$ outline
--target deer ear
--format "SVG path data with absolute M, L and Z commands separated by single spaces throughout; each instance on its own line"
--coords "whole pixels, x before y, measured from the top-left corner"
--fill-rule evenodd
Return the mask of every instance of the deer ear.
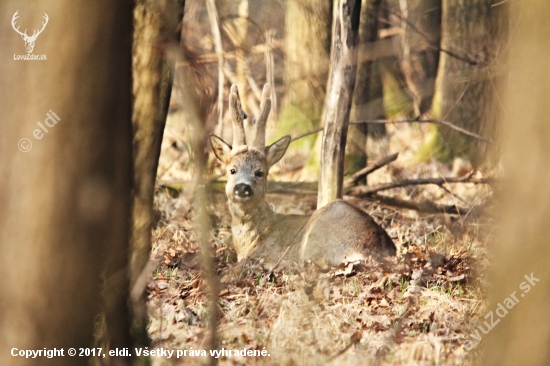
M 226 164 L 230 162 L 231 157 L 231 153 L 232 147 L 216 135 L 211 134 L 209 137 L 210 144 L 215 155 L 220 161 Z
M 265 148 L 266 161 L 269 168 L 270 167 L 279 161 L 284 155 L 291 141 L 291 137 L 287 135 L 283 137 L 271 145 Z

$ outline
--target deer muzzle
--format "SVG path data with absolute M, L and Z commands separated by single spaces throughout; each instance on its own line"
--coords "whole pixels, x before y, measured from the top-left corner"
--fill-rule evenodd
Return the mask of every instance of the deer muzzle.
M 247 200 L 251 198 L 253 196 L 253 192 L 252 187 L 248 184 L 244 183 L 240 183 L 235 185 L 233 192 L 234 198 L 240 201 L 243 200 Z

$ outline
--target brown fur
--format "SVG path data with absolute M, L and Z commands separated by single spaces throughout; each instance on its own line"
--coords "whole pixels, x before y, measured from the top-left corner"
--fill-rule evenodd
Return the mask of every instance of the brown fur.
M 323 261 L 330 265 L 337 265 L 343 262 L 365 259 L 370 255 L 395 255 L 396 249 L 392 240 L 384 230 L 364 211 L 342 200 L 335 201 L 314 212 L 311 216 L 275 214 L 265 200 L 268 168 L 281 159 L 291 141 L 288 135 L 265 148 L 262 139 L 257 146 L 246 146 L 246 136 L 239 135 L 239 146 L 231 146 L 218 137 L 211 134 L 210 142 L 216 157 L 227 165 L 228 180 L 226 188 L 232 219 L 233 242 L 240 260 L 247 258 L 263 258 L 269 262 L 277 262 L 290 247 L 285 259 L 301 263 L 306 260 Z M 230 99 L 230 107 L 234 113 L 234 136 L 243 132 L 243 113 L 239 112 L 240 104 L 236 88 L 232 88 Z M 261 118 L 247 127 L 252 129 L 255 123 L 261 126 L 267 118 L 270 102 L 262 103 Z M 246 196 L 239 188 L 246 187 Z M 264 97 L 269 95 L 264 86 Z

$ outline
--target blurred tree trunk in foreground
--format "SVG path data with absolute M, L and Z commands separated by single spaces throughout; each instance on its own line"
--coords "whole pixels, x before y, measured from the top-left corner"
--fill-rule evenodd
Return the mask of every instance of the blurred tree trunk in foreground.
M 317 207 L 320 208 L 342 196 L 344 168 L 344 155 L 346 143 L 350 112 L 357 68 L 357 51 L 361 6 L 361 0 L 336 0 L 333 21 L 333 26 L 331 54 L 331 72 L 327 95 L 321 155 L 321 172 L 319 182 Z
M 133 109 L 134 189 L 132 199 L 132 214 L 130 272 L 130 281 L 132 292 L 131 300 L 133 316 L 132 332 L 139 345 L 148 345 L 146 301 L 146 286 L 148 278 L 147 273 L 142 273 L 149 259 L 151 248 L 151 231 L 153 223 L 153 197 L 161 145 L 171 92 L 173 76 L 173 67 L 166 59 L 163 51 L 173 43 L 172 47 L 178 47 L 181 29 L 177 29 L 183 17 L 184 0 L 169 1 L 161 5 L 157 0 L 137 0 L 134 13 L 133 76 L 133 90 L 134 98 Z
M 359 45 L 358 65 L 351 112 L 351 120 L 360 120 L 381 119 L 385 118 L 385 112 L 383 102 L 382 73 L 379 61 L 373 60 L 364 54 L 378 38 L 378 21 L 382 0 L 363 0 L 361 12 L 359 35 Z M 381 124 L 369 126 L 365 124 L 350 126 L 347 144 L 346 169 L 354 173 L 367 165 L 367 135 L 370 129 L 371 134 L 378 135 L 385 134 L 385 126 Z M 362 183 L 366 184 L 366 178 L 362 178 Z
M 507 38 L 508 6 L 506 2 L 493 7 L 493 0 L 474 0 L 463 2 L 452 0 L 444 0 L 442 11 L 442 35 L 440 60 L 433 106 L 433 118 L 444 120 L 488 138 L 494 138 L 498 116 L 498 104 L 497 85 L 502 74 L 501 65 L 504 61 L 505 43 Z M 426 145 L 422 155 L 427 159 L 433 155 L 446 162 L 457 156 L 466 156 L 475 166 L 483 163 L 488 151 L 488 143 L 468 137 L 444 126 L 437 126 L 430 142 Z
M 312 129 L 319 126 L 326 93 L 326 88 L 329 66 L 332 1 L 328 0 L 295 0 L 286 2 L 285 29 L 285 61 L 284 74 L 285 94 L 283 98 L 278 131 L 278 135 L 290 134 L 295 135 Z M 314 138 L 303 140 L 311 142 Z
M 127 272 L 131 177 L 131 59 L 132 1 L 91 2 L 64 0 L 24 3 L 12 0 L 0 4 L 0 56 L 3 61 L 0 65 L 0 113 L 4 121 L 0 125 L 0 279 L 0 365 L 88 365 L 87 357 L 67 357 L 67 348 L 91 347 L 93 343 L 94 319 L 100 310 L 101 274 L 104 278 L 105 305 L 108 344 L 112 348 L 130 347 L 131 342 L 127 309 L 128 285 Z M 34 54 L 46 54 L 47 61 L 12 61 L 13 54 L 24 54 L 23 40 L 10 26 L 10 19 L 17 9 L 20 17 L 17 21 L 22 29 L 39 28 L 46 12 L 50 20 L 36 41 Z M 9 355 L 12 348 L 24 349 L 65 348 L 65 357 L 33 359 Z M 130 364 L 130 359 L 111 359 L 112 364 Z M 60 118 L 56 123 L 45 114 L 50 111 Z M 30 151 L 22 152 L 31 145 Z
M 550 70 L 547 63 L 550 58 L 550 24 L 548 20 L 550 13 L 550 3 L 545 0 L 535 0 L 526 2 L 514 3 L 514 14 L 518 15 L 517 23 L 511 34 L 510 73 L 504 104 L 506 110 L 502 135 L 505 175 L 500 199 L 502 204 L 498 240 L 494 241 L 495 260 L 490 279 L 490 293 L 491 303 L 487 309 L 494 312 L 500 304 L 514 292 L 519 301 L 487 336 L 487 347 L 484 364 L 497 366 L 518 365 L 550 365 L 550 260 L 550 123 L 548 115 L 548 99 L 550 95 Z M 524 276 L 532 275 L 541 282 L 535 282 L 527 294 L 519 287 L 522 282 L 529 283 Z

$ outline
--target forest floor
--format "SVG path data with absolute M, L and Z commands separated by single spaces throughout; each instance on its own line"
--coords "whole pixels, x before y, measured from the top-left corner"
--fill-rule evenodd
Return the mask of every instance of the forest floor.
M 367 199 L 344 197 L 375 218 L 386 230 L 398 247 L 398 255 L 379 262 L 373 259 L 325 270 L 309 265 L 271 269 L 261 263 L 238 263 L 231 243 L 230 218 L 224 193 L 212 191 L 206 204 L 211 222 L 209 238 L 220 282 L 219 301 L 219 350 L 265 350 L 264 356 L 225 355 L 218 358 L 221 365 L 475 365 L 480 356 L 475 329 L 484 320 L 486 294 L 485 271 L 490 262 L 487 247 L 491 239 L 492 219 L 473 212 L 464 215 L 426 214 L 400 208 L 382 206 Z M 161 217 L 154 231 L 152 258 L 160 261 L 148 285 L 151 347 L 185 351 L 187 356 L 153 358 L 154 365 L 200 365 L 207 360 L 196 351 L 207 350 L 208 330 L 207 323 L 208 287 L 202 274 L 199 256 L 200 252 L 192 194 L 184 190 L 179 192 L 161 186 L 157 191 L 155 205 Z M 419 163 L 415 157 L 428 129 L 415 126 L 388 126 L 388 139 L 376 158 L 398 151 L 400 159 L 369 176 L 369 184 L 416 178 L 464 176 L 469 166 L 460 160 L 449 166 L 435 162 Z M 490 185 L 468 183 L 410 186 L 383 192 L 390 196 L 406 200 L 427 200 L 441 204 L 455 204 L 466 207 L 489 203 L 492 193 Z M 278 191 L 268 195 L 268 200 L 277 212 L 310 214 L 314 209 L 316 200 L 315 192 Z M 188 179 L 180 162 L 174 163 L 174 155 L 164 150 L 160 165 L 169 179 Z M 272 180 L 297 181 L 299 173 L 288 159 L 273 171 Z M 488 172 L 476 171 L 474 177 L 488 177 Z M 169 150 L 172 143 L 167 141 L 164 148 Z

